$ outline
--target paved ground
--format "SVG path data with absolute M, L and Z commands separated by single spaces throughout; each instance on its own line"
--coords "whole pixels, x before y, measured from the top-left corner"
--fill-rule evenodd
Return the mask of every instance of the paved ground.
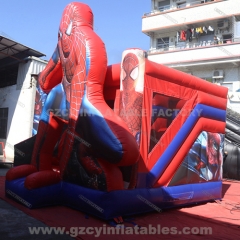
M 58 239 L 63 240 L 67 240 L 74 239 L 67 235 L 53 235 L 55 234 L 49 235 L 45 235 L 41 234 L 37 235 L 36 234 L 32 235 L 29 232 L 28 227 L 46 227 L 48 226 L 39 221 L 29 216 L 11 205 L 0 199 L 0 239 L 7 240 L 7 239 L 26 240 L 53 240 Z M 11 165 L 7 164 L 0 164 L 0 176 L 5 176 L 7 171 L 11 168 Z

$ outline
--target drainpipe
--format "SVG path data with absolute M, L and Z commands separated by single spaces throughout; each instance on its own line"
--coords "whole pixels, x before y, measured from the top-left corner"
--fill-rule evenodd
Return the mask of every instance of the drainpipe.
M 31 76 L 31 101 L 30 99 L 31 103 L 31 110 L 29 118 L 30 117 L 29 133 L 29 137 L 32 137 L 32 133 L 33 125 L 34 117 L 35 103 L 36 91 L 37 81 L 37 77 L 36 77 L 32 75 Z

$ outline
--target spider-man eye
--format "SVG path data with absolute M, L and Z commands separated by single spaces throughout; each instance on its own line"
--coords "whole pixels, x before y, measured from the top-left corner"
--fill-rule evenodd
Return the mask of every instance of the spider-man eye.
M 59 30 L 58 34 L 58 38 L 62 38 L 62 34 L 60 30 Z
M 138 70 L 138 66 L 134 68 L 131 73 L 130 76 L 133 80 L 136 80 L 138 76 L 138 72 L 139 72 Z
M 213 147 L 216 152 L 218 149 L 218 145 L 215 141 L 213 144 Z
M 70 21 L 70 22 L 67 29 L 65 33 L 66 33 L 66 35 L 70 36 L 72 31 L 72 21 Z

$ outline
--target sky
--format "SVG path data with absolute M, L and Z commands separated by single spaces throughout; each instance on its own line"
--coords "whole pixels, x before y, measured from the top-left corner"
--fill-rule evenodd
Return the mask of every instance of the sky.
M 2 0 L 0 6 L 0 34 L 10 38 L 24 45 L 40 52 L 47 56 L 42 59 L 49 60 L 53 53 L 57 43 L 58 30 L 62 13 L 67 4 L 72 0 Z M 120 62 L 122 53 L 126 48 L 140 48 L 148 51 L 150 43 L 149 37 L 142 33 L 142 17 L 145 12 L 150 12 L 151 4 L 151 0 L 82 0 L 82 2 L 90 6 L 94 15 L 94 30 L 101 38 L 105 44 L 107 52 L 109 65 Z

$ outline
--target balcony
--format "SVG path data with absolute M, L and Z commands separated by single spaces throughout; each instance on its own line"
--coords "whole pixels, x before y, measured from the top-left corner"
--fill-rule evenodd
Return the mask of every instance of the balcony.
M 193 1 L 186 3 L 179 4 L 178 3 L 177 8 L 184 8 L 193 6 L 207 3 L 215 1 L 213 0 L 200 0 L 198 1 Z
M 214 40 L 214 39 L 206 41 L 192 42 L 179 42 L 174 45 L 176 46 L 173 46 L 169 45 L 169 42 L 165 42 L 157 45 L 157 48 L 152 47 L 148 52 L 148 54 L 154 54 L 169 51 L 190 50 L 188 49 L 190 49 L 202 47 L 207 47 L 215 45 L 219 45 L 219 46 L 223 44 L 237 43 L 240 42 L 240 37 L 236 37 L 238 38 L 220 39 Z
M 171 7 L 171 5 L 167 5 L 159 7 L 156 7 L 158 8 L 152 10 L 151 12 L 147 13 L 144 14 L 145 17 L 149 16 L 163 12 L 176 9 L 180 8 L 184 8 L 196 5 L 203 4 L 214 1 L 215 0 L 201 0 L 195 1 L 197 0 L 193 1 L 195 0 L 192 1 L 190 0 L 191 2 L 186 3 L 182 3 L 175 6 L 177 7 Z
M 180 8 L 176 9 L 165 10 L 162 12 L 159 11 L 158 13 L 155 12 L 149 15 L 143 17 L 142 22 L 142 31 L 148 35 L 153 32 L 166 33 L 170 30 L 171 31 L 176 30 L 184 26 L 188 26 L 194 24 L 198 24 L 199 22 L 203 23 L 207 25 L 209 21 L 218 20 L 216 19 L 226 18 L 230 17 L 234 15 L 239 15 L 240 11 L 240 4 L 234 0 L 222 1 L 218 1 L 208 2 L 201 4 L 193 4 L 197 2 L 193 2 L 191 6 L 185 6 L 185 5 Z
M 195 43 L 192 45 L 189 43 L 185 43 L 185 45 L 170 47 L 165 44 L 162 48 L 158 49 L 150 49 L 148 58 L 152 61 L 163 64 L 169 65 L 173 65 L 181 63 L 182 64 L 186 64 L 196 62 L 212 61 L 213 60 L 215 61 L 223 59 L 233 59 L 240 58 L 240 38 L 236 38 L 234 39 L 226 39 L 225 41 L 215 45 L 213 42 L 204 43 L 204 42 Z

